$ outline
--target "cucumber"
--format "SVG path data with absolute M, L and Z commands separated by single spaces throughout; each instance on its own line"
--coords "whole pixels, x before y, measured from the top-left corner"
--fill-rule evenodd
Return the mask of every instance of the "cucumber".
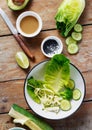
M 79 100 L 81 96 L 81 91 L 77 88 L 73 90 L 73 99 L 75 100 Z
M 73 31 L 71 35 L 74 40 L 79 41 L 82 39 L 82 33 L 74 32 Z
M 81 24 L 76 24 L 74 27 L 74 31 L 77 32 L 82 32 L 83 28 Z
M 73 79 L 70 79 L 67 86 L 66 87 L 71 89 L 72 91 L 75 87 L 75 83 Z
M 66 38 L 65 42 L 67 46 L 68 52 L 71 54 L 76 54 L 79 50 L 79 48 L 77 44 L 82 38 L 82 33 L 81 33 L 83 29 L 82 25 L 81 25 L 77 23 L 74 27 L 74 30 L 71 34 L 71 35 Z M 70 45 L 71 44 L 73 45 Z
M 41 119 L 30 113 L 28 111 L 21 107 L 15 104 L 13 104 L 9 112 L 9 115 L 14 118 L 15 118 L 14 121 L 16 123 L 22 123 L 20 124 L 25 125 L 29 127 L 30 129 L 35 130 L 53 130 L 53 128 L 51 126 Z
M 62 100 L 60 106 L 60 107 L 63 111 L 67 111 L 71 109 L 71 104 L 69 100 L 63 99 Z
M 76 44 L 78 42 L 75 40 L 70 36 L 68 37 L 67 37 L 65 42 L 67 45 L 72 44 Z
M 79 50 L 79 48 L 77 44 L 69 44 L 67 50 L 68 48 L 68 53 L 72 54 L 76 54 Z

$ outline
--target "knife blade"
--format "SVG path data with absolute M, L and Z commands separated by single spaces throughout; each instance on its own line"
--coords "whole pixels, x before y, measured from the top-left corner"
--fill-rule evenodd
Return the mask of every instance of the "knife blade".
M 32 55 L 30 51 L 25 44 L 25 42 L 18 33 L 17 29 L 14 27 L 6 13 L 0 8 L 0 14 L 7 25 L 10 30 L 17 41 L 23 50 L 27 55 L 29 57 L 32 59 L 34 59 L 34 56 Z
M 0 13 L 2 17 L 8 26 L 10 30 L 13 34 L 18 34 L 17 30 L 16 29 L 13 25 L 10 20 L 7 16 L 5 12 L 0 8 Z

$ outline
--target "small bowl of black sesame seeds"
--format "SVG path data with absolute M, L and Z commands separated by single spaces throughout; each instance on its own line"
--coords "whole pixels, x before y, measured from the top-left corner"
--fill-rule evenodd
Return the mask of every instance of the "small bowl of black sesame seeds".
M 49 36 L 47 37 L 42 41 L 41 46 L 41 50 L 43 54 L 47 57 L 52 58 L 55 54 L 59 54 L 62 53 L 63 49 L 63 43 L 62 42 L 58 37 L 54 36 Z

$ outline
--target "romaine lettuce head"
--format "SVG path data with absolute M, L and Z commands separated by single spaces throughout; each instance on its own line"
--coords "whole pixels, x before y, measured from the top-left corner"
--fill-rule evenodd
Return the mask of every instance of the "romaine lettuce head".
M 45 78 L 44 76 L 45 80 L 45 86 L 51 89 L 56 93 L 57 93 L 66 85 L 67 85 L 70 78 L 70 62 L 68 58 L 67 58 L 62 54 L 58 54 L 56 55 L 48 62 L 47 67 L 45 73 Z
M 71 30 L 77 22 L 84 9 L 85 5 L 85 0 L 63 0 L 63 1 L 58 9 L 57 13 L 56 13 L 55 17 L 57 28 L 58 29 L 59 29 L 62 35 L 66 37 Z

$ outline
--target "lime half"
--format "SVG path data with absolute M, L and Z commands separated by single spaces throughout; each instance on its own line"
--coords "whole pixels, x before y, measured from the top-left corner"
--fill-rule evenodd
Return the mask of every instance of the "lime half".
M 27 57 L 24 52 L 17 52 L 15 57 L 17 62 L 17 63 L 21 68 L 26 69 L 29 67 L 29 61 Z

